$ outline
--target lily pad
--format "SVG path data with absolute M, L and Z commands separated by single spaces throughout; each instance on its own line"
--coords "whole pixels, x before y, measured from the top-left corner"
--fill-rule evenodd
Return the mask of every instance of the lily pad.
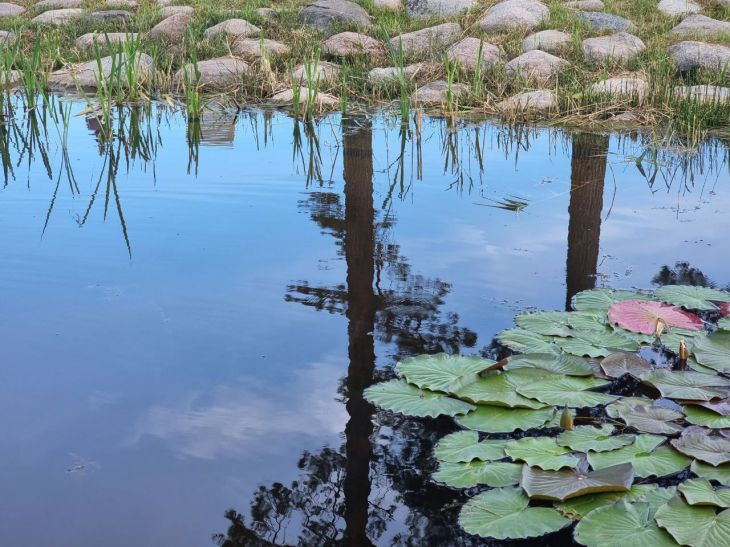
M 651 364 L 634 353 L 622 352 L 617 352 L 611 354 L 603 359 L 600 364 L 602 369 L 606 375 L 612 378 L 619 378 L 626 374 L 628 374 L 638 378 L 640 375 L 652 370 Z
M 730 464 L 715 466 L 695 460 L 691 465 L 691 471 L 696 475 L 702 478 L 715 481 L 727 486 L 730 486 Z
M 642 432 L 660 434 L 671 435 L 682 431 L 683 427 L 671 421 L 683 418 L 683 413 L 666 408 L 653 405 L 639 405 L 634 406 L 622 407 L 619 411 L 619 415 L 629 426 L 633 427 Z
M 647 294 L 636 291 L 599 288 L 580 292 L 574 296 L 572 304 L 574 309 L 580 311 L 607 312 L 611 305 L 624 300 L 639 300 L 651 298 Z
M 633 351 L 638 350 L 640 346 L 638 342 L 620 335 L 614 332 L 607 332 L 588 331 L 584 332 L 577 332 L 573 337 L 567 338 L 557 338 L 556 343 L 564 351 L 571 354 L 579 356 L 598 357 L 605 357 L 617 350 L 626 350 Z
M 575 470 L 547 471 L 526 465 L 522 469 L 520 484 L 530 498 L 556 501 L 560 501 L 588 494 L 607 492 L 628 492 L 633 482 L 634 472 L 631 464 L 623 464 L 587 473 Z
M 699 330 L 703 325 L 702 321 L 697 315 L 677 307 L 658 302 L 643 300 L 627 300 L 614 304 L 609 308 L 608 317 L 610 322 L 630 331 L 647 335 L 656 334 L 658 322 L 662 324 L 662 328 L 667 325 L 691 330 Z
M 517 391 L 522 395 L 529 398 L 536 399 L 546 404 L 557 406 L 567 406 L 573 408 L 591 407 L 610 403 L 618 398 L 617 396 L 594 392 L 585 390 L 605 386 L 608 382 L 593 378 L 573 377 L 568 376 L 543 379 L 517 386 Z
M 692 506 L 686 503 L 679 497 L 675 497 L 666 504 L 658 509 L 655 515 L 656 522 L 670 533 L 679 544 L 694 547 L 716 547 L 727 544 L 728 538 L 730 538 L 730 508 L 718 513 L 712 507 Z
M 688 309 L 699 310 L 716 310 L 719 308 L 712 302 L 730 302 L 730 293 L 709 288 L 693 286 L 673 285 L 669 285 L 658 288 L 655 292 L 656 298 L 665 302 Z
M 675 547 L 676 543 L 670 534 L 660 528 L 654 521 L 655 508 L 648 504 L 620 502 L 614 505 L 598 508 L 588 514 L 577 525 L 575 531 L 575 540 L 581 544 L 591 547 L 614 547 L 618 546 L 629 547 Z
M 591 376 L 593 373 L 593 367 L 589 361 L 581 357 L 563 353 L 558 355 L 552 354 L 521 354 L 512 356 L 508 358 L 508 364 L 503 368 L 508 371 L 513 371 L 518 369 L 529 368 L 539 369 L 553 373 L 574 376 Z
M 419 417 L 454 416 L 465 414 L 476 409 L 476 406 L 442 394 L 420 389 L 402 380 L 392 380 L 387 382 L 376 384 L 368 388 L 363 392 L 366 400 L 383 409 L 407 415 Z
M 730 330 L 730 318 L 726 317 L 724 317 L 718 321 L 717 325 L 718 329 L 725 330 Z M 725 310 L 730 310 L 730 304 L 726 303 L 724 303 L 726 307 Z M 727 316 L 727 313 L 722 314 Z
M 709 401 L 714 398 L 726 398 L 728 391 L 729 381 L 719 376 L 714 376 L 697 372 L 673 371 L 665 369 L 661 369 L 642 375 L 641 379 L 643 383 L 653 386 L 665 397 L 681 399 Z
M 516 463 L 496 462 L 488 462 L 476 460 L 469 462 L 442 462 L 438 470 L 433 475 L 433 480 L 455 488 L 468 488 L 481 485 L 492 487 L 499 487 L 512 486 L 518 484 L 520 480 L 521 465 Z
M 516 328 L 514 329 L 508 329 L 501 332 L 496 336 L 499 342 L 515 351 L 523 353 L 549 353 L 558 354 L 561 349 L 553 342 L 552 338 L 528 331 L 524 329 Z
M 634 444 L 615 450 L 607 452 L 590 452 L 586 455 L 590 464 L 594 469 L 602 469 L 623 463 L 631 463 L 634 468 L 637 477 L 663 476 L 677 473 L 687 467 L 691 460 L 668 446 L 660 446 L 666 439 L 661 436 L 645 434 L 636 437 Z
M 557 444 L 555 439 L 551 437 L 526 437 L 521 439 L 508 442 L 505 446 L 505 453 L 514 460 L 523 461 L 529 465 L 537 467 L 547 470 L 557 470 L 567 467 L 575 467 L 581 462 L 574 456 L 570 455 L 570 450 Z
M 459 431 L 445 436 L 437 444 L 434 449 L 434 454 L 437 459 L 443 462 L 469 462 L 473 460 L 491 461 L 505 458 L 504 445 L 510 441 L 504 440 L 491 440 L 479 441 L 479 434 L 475 431 Z
M 476 496 L 468 501 L 463 507 L 459 516 L 459 523 L 466 532 L 486 538 L 505 539 L 521 539 L 540 536 L 557 531 L 569 525 L 572 521 L 562 516 L 555 509 L 542 507 L 529 507 L 529 499 L 520 488 L 501 488 L 487 491 Z
M 510 383 L 508 373 L 502 373 L 496 372 L 482 377 L 458 390 L 456 394 L 459 398 L 464 399 L 476 404 L 484 404 L 498 406 L 504 406 L 514 408 L 523 408 L 538 409 L 543 408 L 547 405 L 536 400 L 525 397 L 516 392 L 514 384 Z
M 606 413 L 611 417 L 615 419 L 620 418 L 620 413 L 625 410 L 630 409 L 636 406 L 649 406 L 654 404 L 654 400 L 642 397 L 623 397 L 605 407 Z
M 730 331 L 721 330 L 709 336 L 698 338 L 693 346 L 692 350 L 698 363 L 711 368 L 721 373 L 730 374 Z
M 555 416 L 555 408 L 549 408 L 536 410 L 528 409 L 514 409 L 485 405 L 479 405 L 476 410 L 464 416 L 456 418 L 457 423 L 466 428 L 487 433 L 510 433 L 518 429 L 525 430 L 542 426 Z
M 579 426 L 571 431 L 565 431 L 557 437 L 557 444 L 561 446 L 566 446 L 576 451 L 586 452 L 589 451 L 605 451 L 617 449 L 630 444 L 634 442 L 635 437 L 632 435 L 621 435 L 613 436 L 614 427 L 608 424 L 604 424 L 599 428 L 591 426 Z
M 547 336 L 555 336 L 564 337 L 571 336 L 572 331 L 568 319 L 570 314 L 566 312 L 548 311 L 528 313 L 522 313 L 515 318 L 516 325 L 524 329 L 539 334 Z
M 398 363 L 396 367 L 396 373 L 411 383 L 423 389 L 454 394 L 460 389 L 476 381 L 479 377 L 479 373 L 489 368 L 496 362 L 473 356 L 464 356 L 441 353 L 434 355 L 423 355 L 409 358 Z
M 671 440 L 672 445 L 679 451 L 687 455 L 712 465 L 716 466 L 730 462 L 730 439 L 720 436 L 716 436 L 710 435 L 708 431 L 700 428 L 691 428 L 684 432 L 680 438 Z
M 678 488 L 689 505 L 711 505 L 725 508 L 730 507 L 730 488 L 726 487 L 715 489 L 709 481 L 705 479 L 693 479 L 680 484 Z
M 655 484 L 633 485 L 629 492 L 613 492 L 588 495 L 575 498 L 554 505 L 557 509 L 567 516 L 582 518 L 595 509 L 615 504 L 618 500 L 637 501 L 650 504 L 657 508 L 676 495 L 676 487 L 660 488 Z
M 714 429 L 730 428 L 730 416 L 722 415 L 703 407 L 694 405 L 687 405 L 683 407 L 683 409 L 686 415 L 686 420 L 691 423 L 697 425 L 707 427 Z

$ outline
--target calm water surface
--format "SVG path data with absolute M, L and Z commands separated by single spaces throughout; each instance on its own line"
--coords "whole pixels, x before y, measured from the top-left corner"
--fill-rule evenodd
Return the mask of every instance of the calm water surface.
M 420 421 L 377 412 L 362 398 L 362 389 L 389 374 L 397 360 L 412 354 L 443 351 L 494 355 L 493 337 L 522 309 L 563 309 L 574 292 L 595 286 L 642 287 L 679 280 L 727 286 L 730 281 L 730 182 L 725 144 L 713 141 L 692 159 L 678 151 L 657 152 L 637 137 L 566 132 L 425 120 L 420 137 L 406 134 L 381 116 L 325 119 L 309 129 L 280 113 L 209 114 L 200 126 L 187 127 L 183 116 L 155 106 L 150 112 L 118 113 L 116 139 L 106 143 L 97 123 L 72 116 L 64 154 L 63 131 L 46 115 L 29 116 L 21 110 L 0 131 L 5 186 L 0 187 L 0 489 L 0 545 L 26 547 L 276 545 L 484 545 L 459 531 L 455 518 L 464 493 L 430 483 L 432 445 L 453 427 L 451 420 Z M 566 545 L 565 535 L 542 538 L 536 545 Z M 74 115 L 86 105 L 70 103 Z

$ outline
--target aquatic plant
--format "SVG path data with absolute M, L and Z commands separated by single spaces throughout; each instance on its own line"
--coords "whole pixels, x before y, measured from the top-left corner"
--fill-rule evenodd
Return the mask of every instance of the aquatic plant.
M 574 296 L 571 312 L 527 312 L 516 316 L 517 327 L 500 332 L 496 337 L 509 355 L 498 362 L 481 357 L 440 354 L 413 357 L 396 364 L 397 378 L 368 387 L 365 398 L 382 409 L 417 417 L 453 417 L 462 430 L 443 437 L 433 451 L 439 466 L 432 479 L 453 488 L 480 488 L 460 509 L 459 523 L 467 533 L 498 540 L 537 537 L 561 530 L 579 521 L 573 532 L 576 542 L 591 547 L 625 544 L 712 546 L 725 544 L 730 530 L 730 442 L 724 430 L 730 427 L 730 317 L 730 292 L 700 287 L 673 285 L 650 291 L 587 290 Z

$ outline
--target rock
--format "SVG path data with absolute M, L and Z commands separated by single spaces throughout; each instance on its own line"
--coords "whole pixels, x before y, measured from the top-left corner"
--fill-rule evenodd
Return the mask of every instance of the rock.
M 99 71 L 99 67 L 96 60 L 58 70 L 52 73 L 48 77 L 49 85 L 61 87 L 69 87 L 96 88 L 97 84 L 97 79 L 101 77 L 108 78 L 111 72 L 113 61 L 111 56 L 100 59 L 101 69 L 101 74 Z M 136 53 L 135 70 L 140 81 L 143 82 L 152 76 L 153 69 L 153 61 L 151 57 L 143 53 Z M 123 71 L 126 61 L 122 60 Z
M 327 35 L 334 33 L 336 24 L 359 25 L 363 27 L 370 27 L 372 23 L 369 14 L 359 5 L 348 0 L 316 0 L 315 2 L 305 7 L 299 12 L 298 17 L 299 22 L 303 24 L 314 28 Z
M 531 50 L 521 55 L 507 63 L 506 67 L 506 71 L 508 75 L 530 81 L 534 81 L 540 84 L 544 84 L 556 76 L 560 69 L 570 64 L 565 60 L 540 50 Z
M 318 109 L 323 110 L 335 108 L 339 106 L 339 100 L 334 96 L 329 94 L 318 92 L 315 98 L 315 103 Z M 290 88 L 274 95 L 269 101 L 276 106 L 289 106 L 293 105 L 294 99 L 294 92 Z M 306 106 L 308 99 L 309 91 L 307 87 L 301 86 L 299 92 L 299 102 L 300 106 Z
M 556 52 L 568 46 L 572 40 L 570 35 L 564 32 L 555 30 L 545 30 L 530 35 L 523 40 L 522 45 L 523 51 L 540 50 L 550 52 Z
M 138 7 L 138 3 L 137 0 L 107 0 L 104 4 L 103 3 L 104 7 L 109 9 L 120 8 L 134 9 Z
M 719 103 L 730 103 L 730 88 L 711 85 L 696 85 L 694 86 L 681 86 L 673 88 L 673 92 L 675 97 L 683 99 L 690 99 L 703 104 L 716 102 Z
M 121 43 L 138 39 L 138 34 L 134 33 L 87 33 L 76 39 L 75 44 L 80 49 L 89 50 L 94 48 L 94 42 L 102 48 L 108 44 Z
M 616 32 L 627 32 L 636 30 L 636 26 L 629 20 L 616 15 L 598 12 L 592 12 L 578 11 L 574 15 L 585 23 L 593 30 L 600 30 L 598 31 L 608 30 Z
M 340 77 L 340 68 L 337 64 L 321 61 L 317 63 L 316 67 L 313 67 L 312 74 L 313 79 L 319 81 L 320 85 L 331 85 L 338 82 Z M 308 82 L 307 71 L 305 64 L 300 64 L 292 71 L 292 78 L 300 84 Z
M 408 0 L 406 7 L 406 11 L 410 17 L 447 17 L 462 14 L 475 6 L 475 0 Z
M 586 57 L 594 61 L 627 61 L 632 59 L 647 48 L 645 44 L 637 37 L 628 33 L 621 32 L 611 35 L 585 39 L 582 43 L 582 48 Z
M 232 45 L 231 50 L 234 55 L 241 57 L 249 61 L 255 61 L 262 58 L 262 44 L 260 39 L 249 39 L 238 40 Z M 278 56 L 290 53 L 291 49 L 287 45 L 277 41 L 268 39 L 263 39 L 263 47 L 268 59 Z
M 224 90 L 236 87 L 241 85 L 244 78 L 250 74 L 250 68 L 248 64 L 241 60 L 233 57 L 221 57 L 197 62 L 195 66 L 197 68 L 197 84 L 202 88 L 218 90 Z M 176 73 L 174 79 L 175 83 L 179 86 L 184 84 L 186 72 L 190 82 L 196 79 L 196 73 L 192 63 L 190 63 Z
M 556 96 L 553 92 L 546 90 L 537 90 L 533 91 L 519 93 L 497 104 L 496 107 L 500 111 L 513 113 L 528 112 L 546 113 L 557 108 L 558 105 Z
M 36 3 L 33 7 L 38 11 L 43 11 L 51 9 L 57 10 L 60 9 L 66 9 L 79 8 L 83 5 L 83 0 L 42 0 Z
M 395 37 L 390 40 L 391 46 L 398 52 L 402 42 L 403 56 L 418 56 L 427 54 L 456 42 L 462 32 L 461 26 L 457 23 L 445 23 L 417 31 L 403 34 Z
M 62 26 L 67 24 L 84 16 L 86 12 L 83 9 L 77 8 L 71 9 L 64 9 L 45 11 L 31 20 L 33 23 L 57 26 Z
M 713 44 L 696 41 L 683 41 L 668 47 L 669 55 L 674 59 L 678 69 L 681 72 L 688 72 L 699 68 L 710 69 L 727 69 L 730 65 L 730 47 L 718 44 Z
M 689 35 L 694 35 L 706 37 L 716 36 L 722 34 L 730 34 L 730 22 L 721 21 L 702 15 L 691 15 L 678 24 L 671 30 L 671 34 L 684 36 Z
M 675 17 L 685 15 L 698 13 L 702 10 L 701 6 L 689 0 L 661 0 L 656 8 L 662 13 L 670 17 Z
M 0 30 L 0 44 L 5 45 L 13 45 L 17 40 L 17 36 L 15 33 L 8 31 Z
M 549 10 L 546 5 L 536 0 L 505 0 L 489 8 L 485 13 L 479 24 L 483 32 L 492 33 L 510 32 L 516 30 L 531 30 L 549 18 Z
M 399 81 L 399 67 L 385 67 L 383 68 L 374 68 L 368 74 L 368 80 L 373 86 L 393 84 Z M 417 63 L 403 67 L 403 72 L 404 78 L 410 81 L 416 81 L 434 73 L 438 70 L 437 66 L 431 63 Z
M 275 9 L 271 8 L 257 8 L 255 11 L 260 18 L 264 21 L 270 21 L 274 20 L 279 19 L 280 15 L 279 11 Z
M 188 14 L 177 14 L 169 17 L 161 21 L 150 30 L 148 36 L 152 39 L 162 39 L 171 42 L 177 42 L 181 41 L 191 21 L 191 16 Z
M 387 52 L 385 44 L 378 40 L 366 35 L 353 32 L 343 32 L 332 36 L 323 43 L 322 52 L 329 55 L 340 57 L 350 57 L 360 55 L 365 55 L 376 58 L 384 58 Z
M 132 15 L 130 12 L 122 10 L 108 10 L 104 11 L 94 12 L 87 16 L 87 19 L 92 22 L 99 23 L 115 23 L 126 24 L 131 19 Z
M 192 15 L 194 12 L 194 8 L 190 6 L 170 6 L 166 7 L 163 7 L 158 11 L 163 18 L 167 18 L 172 16 L 181 14 Z
M 401 9 L 402 5 L 401 0 L 373 0 L 373 4 L 375 8 L 384 9 L 388 9 L 397 10 Z
M 579 10 L 588 12 L 595 11 L 603 11 L 605 8 L 604 4 L 602 0 L 574 0 L 563 3 L 564 6 L 569 9 Z
M 500 60 L 501 55 L 501 51 L 499 47 L 493 44 L 486 42 L 482 42 L 479 38 L 467 37 L 458 42 L 450 47 L 447 52 L 447 58 L 457 63 L 461 68 L 470 72 L 475 72 L 479 58 L 479 50 L 482 49 L 481 67 L 482 71 L 487 69 Z
M 624 76 L 609 78 L 591 85 L 588 89 L 590 93 L 598 95 L 606 95 L 617 98 L 635 98 L 642 101 L 648 92 L 649 87 L 647 81 L 641 77 L 634 75 L 630 76 Z
M 413 94 L 412 99 L 415 104 L 429 106 L 446 106 L 448 99 L 448 82 L 439 80 L 425 85 L 417 89 Z M 467 96 L 469 89 L 465 84 L 456 83 L 451 85 L 451 92 L 453 100 L 457 101 L 461 98 Z
M 620 124 L 631 124 L 636 123 L 640 120 L 636 113 L 632 112 L 622 112 L 622 113 L 611 116 L 607 121 L 611 123 Z
M 10 88 L 14 87 L 22 82 L 23 75 L 21 70 L 11 70 L 9 71 L 4 71 L 0 76 L 0 87 L 5 88 Z
M 207 40 L 211 40 L 221 35 L 225 35 L 228 39 L 233 40 L 241 38 L 255 37 L 260 35 L 261 29 L 254 25 L 243 19 L 229 19 L 213 26 L 204 31 L 203 37 Z
M 15 4 L 2 2 L 4 3 L 0 3 L 0 18 L 7 17 L 14 17 L 18 16 L 22 14 L 26 11 L 24 7 Z

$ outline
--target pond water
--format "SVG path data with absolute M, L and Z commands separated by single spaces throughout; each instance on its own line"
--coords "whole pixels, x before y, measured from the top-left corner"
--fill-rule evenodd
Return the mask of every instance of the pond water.
M 377 411 L 361 396 L 364 388 L 392 374 L 392 366 L 405 356 L 442 351 L 495 355 L 494 333 L 512 325 L 514 314 L 526 309 L 564 309 L 573 293 L 593 286 L 646 287 L 667 282 L 730 285 L 730 190 L 726 144 L 711 140 L 695 155 L 653 148 L 648 138 L 424 119 L 419 133 L 405 131 L 382 115 L 326 118 L 309 127 L 276 112 L 208 113 L 200 125 L 187 126 L 184 116 L 163 106 L 114 113 L 115 137 L 109 141 L 99 124 L 84 115 L 85 104 L 62 100 L 72 113 L 66 135 L 47 110 L 30 115 L 21 109 L 0 128 L 4 181 L 0 190 L 0 429 L 0 545 L 72 547 L 250 545 L 507 545 L 480 541 L 460 531 L 455 519 L 465 493 L 431 483 L 433 443 L 454 428 L 452 420 L 417 420 Z M 534 545 L 567 545 L 569 531 L 537 540 Z

